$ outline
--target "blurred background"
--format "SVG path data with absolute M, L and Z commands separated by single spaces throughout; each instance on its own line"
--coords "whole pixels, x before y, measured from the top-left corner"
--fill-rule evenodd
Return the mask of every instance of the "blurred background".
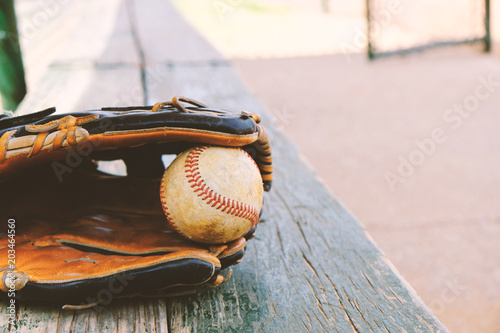
M 498 110 L 500 103 L 499 2 L 491 1 L 489 31 L 485 22 L 489 1 L 469 0 L 412 1 L 408 0 L 287 0 L 172 0 L 179 11 L 238 71 L 243 81 L 272 114 L 273 125 L 288 135 L 330 190 L 358 219 L 383 252 L 444 324 L 453 332 L 500 332 L 500 251 L 496 242 L 500 236 L 500 114 Z M 28 90 L 36 90 L 63 42 L 67 48 L 69 32 L 78 28 L 79 16 L 86 1 L 50 0 L 15 0 L 15 6 Z M 98 52 L 107 45 L 82 45 L 76 40 L 71 43 L 73 62 L 78 53 Z M 103 12 L 117 11 L 119 0 L 108 0 L 93 14 L 98 21 Z M 413 48 L 423 52 L 404 52 Z M 162 31 L 156 37 L 161 44 Z M 458 45 L 433 48 L 447 44 Z

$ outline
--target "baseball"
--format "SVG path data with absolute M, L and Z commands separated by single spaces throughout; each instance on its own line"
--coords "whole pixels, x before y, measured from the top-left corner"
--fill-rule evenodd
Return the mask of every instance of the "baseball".
M 244 150 L 237 148 L 203 146 L 190 149 L 178 155 L 166 170 L 162 178 L 160 193 L 163 209 L 170 225 L 181 234 L 190 239 L 198 242 L 215 244 L 228 242 L 245 235 L 258 221 L 263 201 L 263 185 L 260 172 L 254 161 Z

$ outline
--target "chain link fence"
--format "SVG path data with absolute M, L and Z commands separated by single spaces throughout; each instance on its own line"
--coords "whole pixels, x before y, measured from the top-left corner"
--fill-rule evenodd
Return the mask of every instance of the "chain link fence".
M 490 51 L 491 46 L 490 29 L 490 0 L 366 0 L 368 29 L 368 54 L 371 59 L 379 57 L 415 52 L 444 46 L 479 43 L 483 43 L 485 51 Z

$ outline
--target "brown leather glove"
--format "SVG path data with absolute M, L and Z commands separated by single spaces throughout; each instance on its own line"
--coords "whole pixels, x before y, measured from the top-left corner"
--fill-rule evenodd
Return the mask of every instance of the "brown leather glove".
M 265 189 L 269 190 L 272 178 L 270 148 L 267 136 L 259 124 L 259 116 L 250 113 L 235 114 L 209 109 L 197 102 L 182 98 L 174 98 L 172 103 L 163 103 L 150 107 L 109 108 L 63 115 L 49 115 L 50 111 L 14 118 L 0 119 L 0 209 L 4 221 L 15 221 L 15 233 L 6 228 L 0 231 L 0 289 L 6 297 L 13 289 L 16 298 L 58 302 L 70 310 L 108 302 L 112 299 L 137 295 L 160 296 L 174 293 L 182 286 L 193 286 L 208 283 L 216 286 L 229 278 L 230 272 L 223 276 L 220 271 L 239 262 L 243 256 L 247 241 L 254 232 L 226 244 L 202 244 L 185 239 L 170 227 L 163 212 L 159 196 L 160 179 L 164 170 L 161 158 L 163 154 L 177 154 L 190 147 L 205 144 L 242 147 L 255 159 L 261 171 Z M 123 159 L 127 167 L 127 176 L 113 176 L 97 170 L 95 160 Z M 186 107 L 178 101 L 188 101 L 196 105 Z

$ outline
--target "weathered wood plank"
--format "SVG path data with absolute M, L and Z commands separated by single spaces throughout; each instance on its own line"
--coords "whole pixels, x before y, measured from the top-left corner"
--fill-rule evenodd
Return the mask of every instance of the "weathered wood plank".
M 53 63 L 86 64 L 138 64 L 138 55 L 133 43 L 133 39 L 130 32 L 130 23 L 128 19 L 128 10 L 123 0 L 110 0 L 106 1 L 93 0 L 84 2 L 84 8 L 74 19 L 78 21 L 78 25 L 73 30 L 70 36 L 59 44 Z
M 67 66 L 57 66 L 52 68 L 46 73 L 36 89 L 30 92 L 26 97 L 16 113 L 20 115 L 34 112 L 56 105 L 58 113 L 62 113 L 99 108 L 103 106 L 143 104 L 143 96 L 140 71 L 136 68 L 126 67 L 109 68 L 95 67 L 82 68 Z
M 231 66 L 224 61 L 215 61 L 208 50 L 201 53 L 207 56 L 196 62 L 172 61 L 166 55 L 163 65 L 157 61 L 149 62 L 150 40 L 140 40 L 146 57 L 146 70 L 164 74 L 155 86 L 149 86 L 147 92 L 149 104 L 161 100 L 163 96 L 178 94 L 201 100 L 209 104 L 233 110 L 246 109 L 263 114 L 265 126 L 271 129 L 276 174 L 272 191 L 265 196 L 264 221 L 259 226 L 256 238 L 250 242 L 248 251 L 242 263 L 236 267 L 233 279 L 225 285 L 214 289 L 202 289 L 198 295 L 169 301 L 171 308 L 171 326 L 173 332 L 294 331 L 330 331 L 347 332 L 390 331 L 446 332 L 446 328 L 441 324 L 410 287 L 396 272 L 366 234 L 361 225 L 330 194 L 301 159 L 291 143 L 283 134 L 272 128 L 271 118 L 241 83 Z M 167 2 L 155 6 L 156 15 L 167 16 L 174 22 L 176 14 Z M 177 32 L 190 40 L 199 37 L 193 29 L 178 27 Z M 185 54 L 187 59 L 194 48 L 191 44 L 185 47 L 179 45 L 176 51 Z M 139 20 L 138 26 L 146 36 L 150 25 Z M 153 1 L 136 2 L 137 7 L 147 6 Z M 169 54 L 167 48 L 160 54 Z
M 118 301 L 106 306 L 100 306 L 92 309 L 72 311 L 67 311 L 48 305 L 26 304 L 22 302 L 18 302 L 17 307 L 17 327 L 12 327 L 10 331 L 21 332 L 120 332 L 167 332 L 167 308 L 165 300 L 141 300 L 139 301 L 130 299 Z M 2 332 L 8 331 L 8 327 L 7 323 L 2 323 Z
M 58 52 L 61 42 L 64 41 L 79 23 L 79 13 L 83 11 L 83 3 L 76 1 L 65 1 L 43 0 L 36 3 L 29 1 L 16 1 L 16 14 L 18 18 L 18 23 L 20 35 L 20 39 L 26 71 L 26 77 L 28 85 L 28 89 L 34 89 L 37 83 L 42 77 L 54 57 Z
M 145 62 L 150 65 L 168 62 L 190 62 L 205 61 L 206 59 L 219 60 L 223 60 L 223 56 L 218 52 L 184 20 L 168 1 L 160 0 L 126 0 L 131 3 L 138 21 L 137 28 L 137 33 L 145 53 Z
M 271 130 L 276 174 L 272 191 L 265 194 L 264 221 L 259 225 L 256 238 L 249 242 L 248 251 L 242 263 L 236 267 L 232 280 L 226 285 L 213 289 L 203 289 L 195 296 L 168 301 L 171 308 L 171 325 L 174 332 L 190 329 L 201 332 L 228 331 L 302 331 L 306 329 L 344 332 L 353 331 L 421 331 L 442 332 L 446 331 L 415 293 L 392 268 L 383 255 L 369 239 L 361 226 L 329 193 L 300 158 L 290 142 L 279 131 Z M 162 93 L 187 95 L 227 109 L 238 110 L 243 108 L 263 114 L 265 127 L 270 127 L 271 119 L 241 84 L 231 67 L 218 65 L 195 66 L 170 64 L 163 70 L 165 78 L 157 88 L 149 91 L 150 98 L 157 98 Z
M 131 31 L 131 25 L 129 19 L 129 8 L 123 0 L 115 0 L 108 2 L 94 0 L 86 2 L 81 11 L 76 13 L 72 11 L 68 12 L 79 24 L 66 37 L 60 44 L 51 59 L 51 63 L 46 72 L 36 85 L 34 89 L 29 92 L 17 111 L 18 114 L 25 114 L 56 105 L 59 113 L 64 113 L 86 109 L 99 108 L 103 106 L 144 104 L 139 55 Z M 62 12 L 61 17 L 67 12 Z

